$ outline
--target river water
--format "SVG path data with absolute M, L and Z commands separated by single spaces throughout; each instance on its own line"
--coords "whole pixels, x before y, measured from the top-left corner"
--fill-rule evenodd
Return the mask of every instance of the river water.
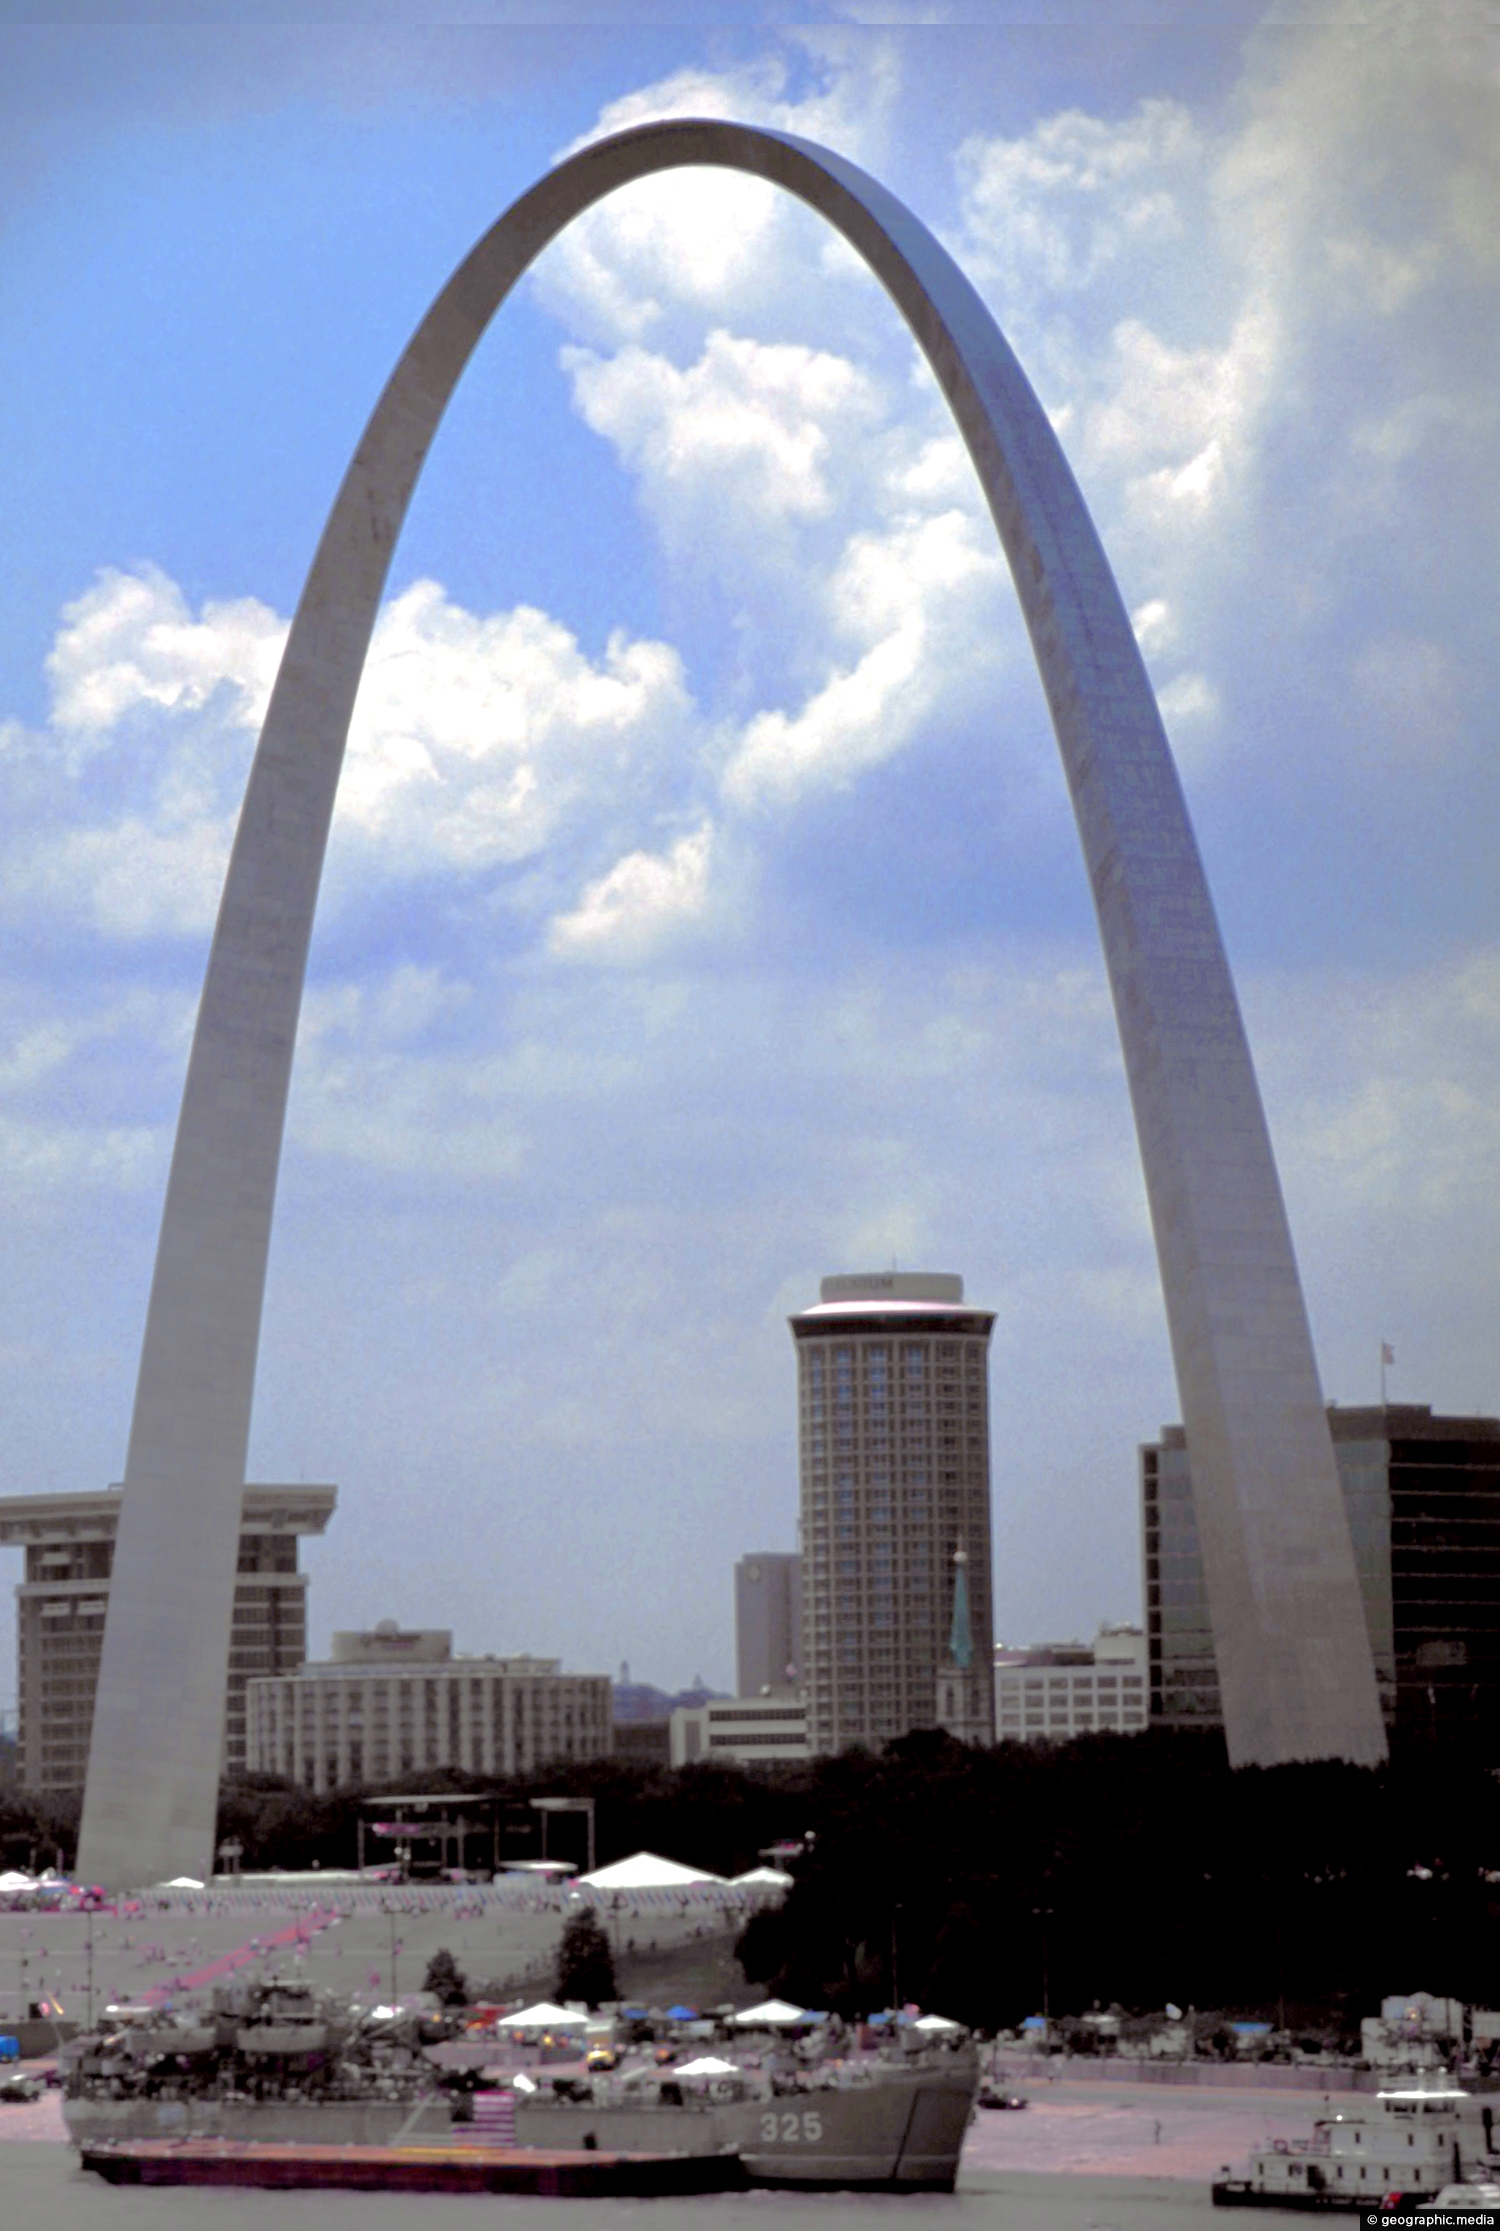
M 1212 2210 L 1207 2186 L 1197 2181 L 965 2171 L 959 2192 L 949 2196 L 754 2193 L 667 2200 L 546 2200 L 484 2196 L 425 2196 L 111 2187 L 79 2169 L 71 2147 L 23 2140 L 0 2147 L 0 2222 L 30 2231 L 412 2231 L 416 2221 L 432 2231 L 589 2231 L 818 2231 L 1039 2231 L 1207 2231 L 1225 2220 Z M 1293 2220 L 1276 2211 L 1267 2223 Z

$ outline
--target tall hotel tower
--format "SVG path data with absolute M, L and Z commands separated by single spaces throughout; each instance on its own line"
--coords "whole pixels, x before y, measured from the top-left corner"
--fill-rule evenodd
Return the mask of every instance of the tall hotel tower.
M 966 1306 L 959 1276 L 891 1272 L 824 1278 L 818 1304 L 790 1318 L 799 1368 L 804 1690 L 810 1750 L 827 1754 L 857 1742 L 873 1745 L 937 1722 L 937 1679 L 952 1621 L 955 1574 L 965 1573 L 974 1660 L 987 1669 L 992 1657 L 991 1555 L 987 1359 L 994 1314 Z M 994 1739 L 991 1700 L 983 1739 Z

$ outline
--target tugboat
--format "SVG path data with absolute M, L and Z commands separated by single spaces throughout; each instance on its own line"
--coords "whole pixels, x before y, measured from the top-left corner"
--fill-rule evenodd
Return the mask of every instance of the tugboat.
M 1446 2084 L 1381 2091 L 1369 2111 L 1342 2112 L 1317 2119 L 1308 2139 L 1279 2139 L 1253 2151 L 1244 2177 L 1226 2176 L 1212 2185 L 1213 2203 L 1222 2207 L 1273 2207 L 1310 2212 L 1351 2212 L 1394 2203 L 1403 2206 L 1430 2201 L 1447 2186 L 1493 2176 L 1496 2161 L 1491 2151 L 1492 2115 L 1485 2109 L 1480 2117 L 1469 2095 L 1458 2087 Z

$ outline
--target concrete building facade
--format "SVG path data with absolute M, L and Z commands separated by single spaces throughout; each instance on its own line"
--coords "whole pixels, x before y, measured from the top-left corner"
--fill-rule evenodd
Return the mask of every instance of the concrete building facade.
M 809 1755 L 807 1705 L 784 1690 L 778 1695 L 750 1695 L 735 1699 L 720 1699 L 695 1707 L 679 1707 L 672 1712 L 670 1723 L 670 1763 L 675 1767 L 702 1761 L 751 1767 L 806 1759 Z
M 857 1742 L 876 1745 L 910 1730 L 937 1725 L 937 1680 L 954 1617 L 955 1550 L 967 1552 L 968 1619 L 978 1663 L 988 1664 L 992 1638 L 990 1496 L 987 1350 L 994 1315 L 964 1302 L 962 1278 L 946 1274 L 878 1273 L 826 1277 L 818 1304 L 790 1318 L 797 1356 L 801 1487 L 803 1681 L 812 1750 L 825 1755 Z
M 247 1693 L 250 1770 L 281 1777 L 317 1794 L 450 1766 L 483 1775 L 521 1775 L 550 1764 L 609 1756 L 612 1749 L 611 1683 L 606 1675 L 565 1674 L 556 1658 L 453 1655 L 450 1630 L 405 1630 L 387 1620 L 368 1631 L 334 1634 L 331 1659 L 304 1665 L 296 1674 L 252 1680 Z
M 25 1547 L 25 1577 L 16 1589 L 18 1648 L 17 1778 L 21 1786 L 40 1791 L 80 1788 L 86 1771 L 120 1507 L 119 1486 L 97 1493 L 58 1493 L 0 1499 L 0 1544 Z M 257 1674 L 290 1672 L 305 1662 L 308 1576 L 298 1570 L 298 1537 L 324 1532 L 338 1493 L 332 1485 L 254 1485 L 244 1488 L 227 1666 L 222 1670 L 222 1772 L 233 1779 L 246 1771 L 245 1683 Z
M 801 1633 L 801 1559 L 796 1553 L 760 1552 L 739 1559 L 734 1568 L 737 1691 L 740 1697 L 754 1697 L 765 1691 L 796 1690 L 800 1678 L 802 1654 Z
M 239 1521 L 276 1186 L 307 956 L 343 755 L 369 644 L 407 506 L 454 389 L 491 318 L 538 254 L 576 217 L 620 186 L 695 164 L 747 173 L 792 194 L 827 219 L 897 304 L 954 413 L 1004 548 L 1046 692 L 1077 822 L 1115 1005 L 1196 1481 L 1231 1755 L 1240 1764 L 1333 1754 L 1373 1764 L 1386 1749 L 1356 1577 L 1285 1209 L 1239 1007 L 1185 801 L 1131 620 L 1053 427 L 983 300 L 940 243 L 893 195 L 844 157 L 789 135 L 710 117 L 649 121 L 587 144 L 525 192 L 465 257 L 414 333 L 359 440 L 300 597 L 254 757 L 199 1006 L 161 1226 L 126 1460 L 126 1487 L 80 1833 L 79 1868 L 110 1887 L 209 1870 L 221 1726 L 215 1671 L 228 1654 Z
M 1000 1741 L 1059 1742 L 1093 1731 L 1141 1732 L 1149 1723 L 1148 1637 L 1140 1627 L 1101 1625 L 1094 1643 L 1071 1642 L 1039 1644 L 1023 1648 L 997 1646 L 994 1652 L 995 1727 Z
M 1435 1416 L 1427 1405 L 1332 1407 L 1328 1413 L 1384 1719 L 1389 1727 L 1418 1734 L 1472 1734 L 1500 1762 L 1500 1420 L 1482 1416 Z M 1183 1430 L 1174 1426 L 1140 1451 L 1143 1550 L 1153 1717 L 1171 1726 L 1221 1726 L 1224 1720 L 1213 1621 L 1203 1570 L 1191 1470 Z

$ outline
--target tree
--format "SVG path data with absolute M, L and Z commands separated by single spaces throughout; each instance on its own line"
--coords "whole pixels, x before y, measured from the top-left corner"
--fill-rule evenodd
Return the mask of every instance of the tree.
M 586 1909 L 572 1916 L 565 1926 L 559 1946 L 556 1992 L 560 2002 L 581 2001 L 592 2008 L 618 1997 L 612 1951 L 607 1933 L 593 1912 Z
M 435 1995 L 445 2007 L 469 2004 L 469 1992 L 467 1980 L 457 1966 L 452 1952 L 441 1946 L 430 1959 L 424 1978 L 423 1989 Z

